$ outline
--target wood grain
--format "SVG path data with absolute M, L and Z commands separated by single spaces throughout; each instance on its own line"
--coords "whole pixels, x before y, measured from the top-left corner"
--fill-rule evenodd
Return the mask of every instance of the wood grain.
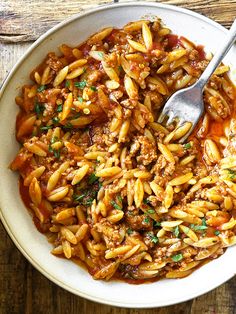
M 36 39 L 47 30 L 66 18 L 72 15 L 94 7 L 98 2 L 97 0 L 79 0 L 81 1 L 73 0 L 66 1 L 60 0 L 47 1 L 37 0 L 33 1 L 29 0 L 2 0 L 0 3 L 0 41 L 9 42 L 15 42 L 32 41 Z M 215 0 L 197 0 L 193 1 L 179 0 L 168 0 L 164 2 L 168 4 L 173 4 L 187 8 L 206 15 L 227 27 L 231 24 L 233 19 L 236 15 L 236 6 L 232 4 L 234 0 L 225 0 L 221 1 Z M 113 2 L 112 0 L 99 1 L 100 4 L 105 4 Z
M 52 283 L 33 268 L 16 248 L 0 222 L 0 314 L 83 314 L 207 314 L 236 314 L 236 301 L 235 297 L 236 285 L 236 277 L 211 292 L 193 300 L 176 305 L 157 309 L 124 309 L 98 304 L 73 295 Z M 34 0 L 0 0 L 0 84 L 11 68 L 28 47 L 32 41 L 36 39 L 47 30 L 62 20 L 76 13 L 99 4 L 112 2 L 108 0 L 103 1 L 95 0 Z M 165 3 L 178 5 L 190 9 L 214 19 L 227 27 L 231 24 L 236 15 L 236 0 L 166 0 Z

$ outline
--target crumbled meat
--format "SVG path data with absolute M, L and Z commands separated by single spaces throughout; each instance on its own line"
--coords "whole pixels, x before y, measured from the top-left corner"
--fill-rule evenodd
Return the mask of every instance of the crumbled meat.
M 52 52 L 48 54 L 48 58 L 46 62 L 46 64 L 48 64 L 50 68 L 56 72 L 57 72 L 62 69 L 64 65 L 63 64 L 56 55 L 56 54 Z
M 125 220 L 126 222 L 132 230 L 138 231 L 143 230 L 152 230 L 153 222 L 152 224 L 152 219 L 145 215 L 146 214 L 136 215 L 132 212 L 128 211 L 125 215 Z
M 99 81 L 102 77 L 102 75 L 101 71 L 95 70 L 93 72 L 89 73 L 88 77 L 87 75 L 87 80 L 88 84 L 94 84 L 94 83 Z
M 140 143 L 140 152 L 138 157 L 136 158 L 139 163 L 146 165 L 148 165 L 157 159 L 156 147 L 154 143 L 149 140 L 146 136 L 138 136 L 136 140 Z

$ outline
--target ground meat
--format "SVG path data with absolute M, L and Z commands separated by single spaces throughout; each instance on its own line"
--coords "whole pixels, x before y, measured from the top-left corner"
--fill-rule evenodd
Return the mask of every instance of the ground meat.
M 109 248 L 115 247 L 115 246 L 120 244 L 123 240 L 125 236 L 125 226 L 121 224 L 120 225 L 116 225 L 112 224 L 105 219 L 101 219 L 99 223 L 95 224 L 94 229 L 101 234 L 106 244 Z
M 104 146 L 105 139 L 105 135 L 102 128 L 100 127 L 102 126 L 91 126 L 89 129 L 89 133 L 90 139 L 92 144 L 96 144 L 100 146 Z
M 94 83 L 99 81 L 102 77 L 102 75 L 101 71 L 95 70 L 87 76 L 87 80 L 88 84 L 94 84 Z
M 164 99 L 162 95 L 161 95 L 155 91 L 148 91 L 148 92 L 144 94 L 148 96 L 149 96 L 151 100 L 153 107 L 153 109 L 157 110 L 161 108 L 162 107 L 164 103 Z
M 140 143 L 140 152 L 138 157 L 136 158 L 139 164 L 140 163 L 146 165 L 148 165 L 157 159 L 157 154 L 156 149 L 157 151 L 155 144 L 149 140 L 146 136 L 138 136 L 136 140 Z
M 139 215 L 134 215 L 133 212 L 129 212 L 129 210 L 125 215 L 125 220 L 126 222 L 132 230 L 138 231 L 143 230 L 152 230 L 153 225 L 152 220 L 150 218 L 143 214 Z
M 56 72 L 57 72 L 65 66 L 63 64 L 56 55 L 56 54 L 52 52 L 48 54 L 48 61 L 47 59 L 46 64 L 48 64 L 50 68 Z

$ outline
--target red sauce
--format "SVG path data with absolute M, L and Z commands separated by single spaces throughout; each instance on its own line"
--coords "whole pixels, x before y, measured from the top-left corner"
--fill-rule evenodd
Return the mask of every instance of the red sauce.
M 198 50 L 199 56 L 199 60 L 201 61 L 206 59 L 206 55 L 204 50 L 204 46 L 203 45 L 200 45 L 196 46 L 196 48 L 197 52 Z
M 31 201 L 29 194 L 29 188 L 28 186 L 24 186 L 23 179 L 24 178 L 20 177 L 19 182 L 19 189 L 22 200 L 25 206 L 29 209 L 30 209 L 30 205 Z
M 208 134 L 214 136 L 219 136 L 219 137 L 224 135 L 224 124 L 220 122 L 214 121 L 214 120 L 210 122 L 210 125 Z
M 39 206 L 40 213 L 45 217 L 45 223 L 41 223 L 39 219 L 37 218 L 35 214 L 32 210 L 30 206 L 31 202 L 31 199 L 29 193 L 29 187 L 24 185 L 24 181 L 22 177 L 20 177 L 19 182 L 19 189 L 21 197 L 22 200 L 29 213 L 33 216 L 32 219 L 36 227 L 39 232 L 43 233 L 47 232 L 50 225 L 49 221 L 50 215 L 51 213 L 45 208 L 43 203 L 42 202 Z
M 173 49 L 175 47 L 180 45 L 181 43 L 178 36 L 173 34 L 168 34 L 166 37 L 168 40 L 167 48 L 169 49 Z

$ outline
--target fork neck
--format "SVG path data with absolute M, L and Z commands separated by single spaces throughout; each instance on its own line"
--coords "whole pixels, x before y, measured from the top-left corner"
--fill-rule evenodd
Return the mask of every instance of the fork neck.
M 235 20 L 232 25 L 225 37 L 226 37 L 222 44 L 221 43 L 219 48 L 210 62 L 205 70 L 202 74 L 199 79 L 194 85 L 202 90 L 210 78 L 213 73 L 221 62 L 224 57 L 232 46 L 233 45 L 236 38 L 236 20 Z

